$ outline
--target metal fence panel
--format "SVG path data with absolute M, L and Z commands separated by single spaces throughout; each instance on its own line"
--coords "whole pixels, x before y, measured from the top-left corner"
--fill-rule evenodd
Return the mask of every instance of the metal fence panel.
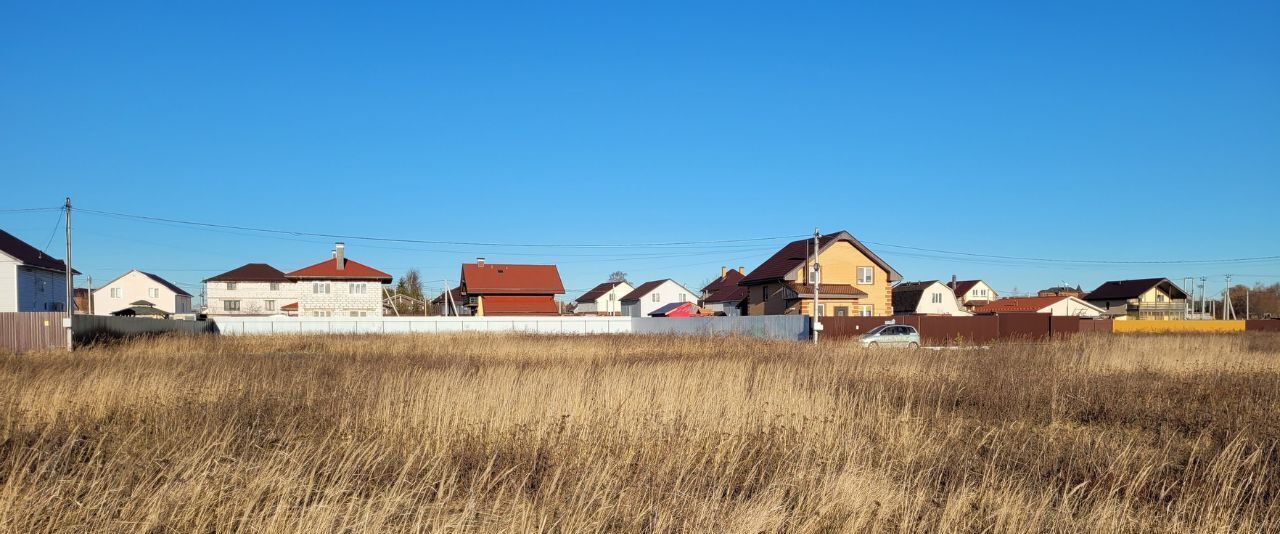
M 66 332 L 62 322 L 66 315 L 61 312 L 2 312 L 0 316 L 0 348 L 19 353 L 27 351 L 66 348 Z

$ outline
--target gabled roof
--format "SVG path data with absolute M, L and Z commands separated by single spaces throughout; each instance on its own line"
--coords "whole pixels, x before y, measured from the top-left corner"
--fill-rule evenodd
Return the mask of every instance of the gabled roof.
M 383 283 L 391 283 L 392 276 L 374 268 L 367 266 L 349 258 L 344 259 L 343 269 L 338 269 L 337 258 L 331 258 L 322 262 L 285 274 L 287 278 L 292 280 L 301 279 L 332 280 L 368 280 L 379 281 Z
M 746 299 L 748 295 L 748 287 L 735 284 L 731 286 L 721 288 L 708 296 L 705 301 L 709 303 L 739 303 Z
M 919 302 L 927 288 L 939 283 L 936 279 L 931 281 L 904 282 L 896 285 L 892 288 L 892 305 L 895 313 L 910 312 L 918 310 Z
M 979 280 L 965 280 L 963 281 L 956 281 L 954 287 L 952 287 L 954 294 L 958 297 L 963 295 L 966 293 L 979 283 L 983 281 Z
M 485 316 L 510 315 L 559 315 L 559 310 L 552 295 L 498 295 L 483 296 L 483 311 Z
M 594 302 L 602 296 L 612 290 L 617 286 L 628 282 L 623 281 L 619 281 L 617 282 L 606 282 L 599 284 L 575 300 L 575 302 L 582 303 L 587 303 Z
M 1071 299 L 1079 303 L 1097 309 L 1093 305 L 1070 296 L 1047 296 L 1043 297 L 1020 297 L 1000 299 L 974 309 L 974 314 L 1013 313 L 1036 313 L 1063 300 Z
M 651 317 L 663 317 L 679 310 L 691 311 L 693 304 L 689 302 L 673 302 L 662 306 L 648 314 Z
M 1178 299 L 1183 299 L 1187 297 L 1186 293 L 1166 278 L 1150 278 L 1144 279 L 1109 281 L 1104 283 L 1084 297 L 1085 300 L 1112 300 L 1136 298 L 1154 287 L 1161 286 L 1168 292 L 1171 298 Z
M 626 301 L 639 300 L 651 292 L 655 290 L 665 282 L 670 282 L 683 289 L 688 293 L 689 290 L 677 282 L 671 279 L 662 279 L 660 280 L 649 281 L 635 287 L 635 289 L 623 296 L 619 301 Z M 686 298 L 694 298 L 697 296 L 689 292 Z
M 66 273 L 66 266 L 63 261 L 49 256 L 27 243 L 0 229 L 0 251 L 12 257 L 27 266 Z M 72 269 L 75 275 L 80 273 Z
M 737 285 L 745 276 L 744 274 L 735 269 L 731 269 L 726 271 L 724 275 L 717 278 L 703 288 L 702 291 L 708 294 L 714 293 L 726 287 L 732 287 Z
M 462 265 L 462 285 L 466 294 L 487 295 L 551 295 L 564 293 L 564 289 L 557 267 L 553 265 L 497 264 L 485 263 L 481 264 L 470 263 Z
M 138 271 L 141 274 L 164 286 L 168 289 L 181 296 L 191 297 L 192 295 L 175 284 L 172 283 L 157 275 L 150 273 Z
M 786 275 L 804 263 L 812 252 L 813 240 L 808 238 L 790 242 L 759 266 L 746 275 L 739 283 L 746 285 L 760 284 L 783 279 Z M 843 241 L 851 244 L 874 263 L 889 272 L 889 282 L 901 281 L 901 275 L 886 262 L 846 231 L 841 231 L 819 237 L 819 249 L 824 250 L 832 243 Z
M 265 263 L 250 263 L 204 280 L 206 282 L 269 282 L 286 283 L 291 282 L 283 272 Z

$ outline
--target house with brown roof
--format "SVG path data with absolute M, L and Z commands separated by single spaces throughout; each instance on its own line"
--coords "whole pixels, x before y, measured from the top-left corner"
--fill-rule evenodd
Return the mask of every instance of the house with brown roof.
M 632 291 L 635 287 L 623 279 L 622 281 L 609 281 L 599 284 L 576 299 L 573 314 L 578 315 L 615 316 L 621 315 L 621 298 Z
M 192 295 L 175 284 L 157 275 L 134 269 L 97 288 L 92 290 L 92 301 L 95 315 L 115 315 L 122 310 L 137 306 L 152 307 L 167 315 L 192 313 Z
M 0 312 L 31 312 L 66 311 L 66 266 L 63 261 L 52 257 L 9 233 L 0 229 Z
M 894 285 L 892 292 L 893 310 L 895 315 L 968 316 L 972 314 L 961 308 L 959 301 L 950 286 L 937 280 L 917 282 L 904 282 Z
M 988 284 L 982 280 L 959 280 L 953 275 L 949 285 L 960 307 L 969 311 L 998 299 L 998 293 Z
M 1170 320 L 1186 318 L 1187 309 L 1186 304 L 1187 294 L 1179 287 L 1167 278 L 1142 279 L 1107 281 L 1086 295 L 1083 299 L 1094 305 L 1104 309 L 1108 315 L 1117 318 Z
M 344 243 L 336 243 L 329 259 L 286 273 L 264 263 L 251 263 L 205 280 L 206 296 L 206 312 L 210 315 L 295 315 L 305 317 L 362 317 L 383 315 L 383 286 L 393 281 L 391 275 L 347 257 Z
M 1000 299 L 979 307 L 975 310 L 975 314 L 986 315 L 1012 314 L 1019 313 L 1037 313 L 1058 316 L 1083 317 L 1095 318 L 1104 315 L 1104 310 L 1076 297 L 1068 296 L 1039 296 L 1037 297 L 1020 297 Z
M 1056 286 L 1040 290 L 1037 292 L 1037 296 L 1045 297 L 1052 296 L 1070 296 L 1078 298 L 1083 298 L 1085 294 L 1079 286 L 1072 288 L 1073 287 L 1062 285 L 1064 286 Z
M 297 288 L 292 280 L 286 277 L 285 273 L 265 263 L 249 263 L 218 275 L 205 279 L 205 313 L 214 316 L 239 315 L 255 316 L 276 315 L 296 315 L 298 306 Z
M 736 270 L 727 268 L 727 266 L 722 266 L 719 276 L 702 288 L 700 298 L 704 299 L 713 294 L 724 289 L 735 287 L 745 276 L 745 267 L 738 267 Z
M 475 316 L 521 316 L 558 315 L 560 309 L 554 297 L 565 293 L 557 267 L 553 265 L 493 264 L 485 262 L 484 258 L 477 258 L 475 263 L 463 264 L 460 285 L 466 304 Z
M 670 279 L 648 281 L 641 284 L 621 298 L 622 310 L 621 315 L 633 317 L 647 317 L 651 313 L 671 303 L 696 303 L 697 295 L 686 287 Z
M 812 268 L 815 261 L 820 265 L 819 295 L 821 308 L 817 311 L 819 316 L 886 316 L 892 314 L 892 284 L 901 280 L 902 276 L 886 262 L 845 230 L 819 237 L 816 251 L 813 238 L 790 242 L 743 278 L 738 284 L 748 288 L 747 315 L 775 315 L 792 314 L 813 315 L 812 302 L 814 287 Z

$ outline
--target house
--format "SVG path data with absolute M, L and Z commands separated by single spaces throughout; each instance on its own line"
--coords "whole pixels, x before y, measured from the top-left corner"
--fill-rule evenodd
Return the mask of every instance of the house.
M 1086 295 L 1083 299 L 1103 309 L 1112 317 L 1135 319 L 1158 319 L 1165 320 L 1186 318 L 1186 304 L 1187 294 L 1178 286 L 1166 278 L 1149 278 L 1145 279 L 1108 281 Z
M 967 316 L 972 315 L 968 311 L 961 309 L 959 300 L 948 285 L 936 280 L 916 282 L 903 282 L 894 286 L 892 290 L 892 302 L 894 314 L 955 316 Z
M 1094 318 L 1105 315 L 1104 310 L 1076 297 L 1068 296 L 1040 296 L 1036 297 L 1021 297 L 1000 299 L 976 309 L 975 313 L 984 315 L 1022 313 L 1039 313 L 1057 316 L 1085 317 Z
M 705 299 L 713 294 L 726 288 L 734 288 L 745 276 L 745 268 L 740 266 L 737 270 L 730 270 L 726 267 L 722 266 L 720 274 L 721 275 L 701 289 L 700 299 Z
M 998 294 L 993 288 L 982 280 L 959 280 L 953 275 L 949 286 L 955 295 L 961 308 L 969 311 L 998 299 Z
M 646 282 L 638 286 L 620 299 L 622 305 L 621 316 L 644 317 L 670 303 L 694 303 L 696 299 L 696 294 L 680 284 L 670 279 L 664 279 Z
M 886 262 L 846 231 L 819 236 L 816 252 L 813 239 L 803 239 L 789 243 L 738 282 L 748 288 L 747 315 L 813 314 L 813 291 L 812 266 L 816 258 L 821 270 L 819 290 L 820 302 L 819 316 L 886 316 L 892 313 L 892 284 L 901 280 L 901 275 Z
M 346 257 L 344 243 L 338 242 L 330 259 L 288 273 L 284 276 L 295 284 L 299 316 L 310 317 L 330 317 L 341 316 L 352 317 L 383 316 L 383 286 L 392 282 L 391 275 Z
M 716 315 L 735 316 L 743 316 L 747 301 L 748 288 L 737 284 L 723 286 L 703 299 L 703 305 L 706 310 Z
M 299 298 L 297 287 L 283 272 L 265 263 L 250 263 L 204 280 L 205 286 L 206 314 L 214 316 L 242 315 L 240 316 L 297 315 Z
M 157 275 L 134 269 L 91 291 L 95 315 L 117 315 L 116 312 L 139 305 L 137 301 L 146 302 L 142 306 L 154 307 L 167 315 L 192 313 L 192 295 L 185 290 Z
M 621 297 L 635 289 L 632 285 L 624 280 L 606 282 L 599 284 L 575 300 L 576 306 L 573 311 L 575 315 L 588 315 L 615 316 L 621 314 Z
M 0 229 L 0 312 L 41 312 L 66 310 L 66 266 L 63 261 L 49 256 L 11 234 Z M 80 274 L 72 269 L 73 275 Z
M 442 316 L 467 316 L 471 314 L 471 309 L 465 305 L 465 299 L 463 295 L 461 285 L 447 292 L 442 291 L 439 295 L 430 301 L 432 314 Z
M 691 302 L 673 302 L 662 306 L 648 314 L 649 317 L 684 318 L 693 317 L 698 315 L 695 311 L 695 304 Z
M 489 264 L 482 258 L 477 258 L 476 263 L 463 264 L 460 284 L 466 305 L 474 316 L 503 316 L 558 315 L 560 310 L 554 296 L 565 293 L 556 265 Z
M 1037 296 L 1045 297 L 1052 296 L 1070 296 L 1078 298 L 1084 298 L 1084 293 L 1079 286 L 1073 288 L 1065 285 L 1052 287 L 1038 291 Z

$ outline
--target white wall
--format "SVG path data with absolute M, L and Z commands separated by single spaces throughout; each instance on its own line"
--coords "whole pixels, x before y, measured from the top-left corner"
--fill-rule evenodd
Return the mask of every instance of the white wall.
M 300 301 L 297 284 L 286 282 L 279 282 L 276 290 L 271 290 L 271 284 L 266 282 L 237 282 L 234 290 L 227 289 L 227 282 L 210 281 L 205 283 L 206 306 L 208 315 L 271 315 L 280 313 L 280 307 Z M 240 304 L 240 311 L 226 311 L 224 302 L 228 300 L 238 300 Z M 273 309 L 268 310 L 268 303 Z
M 623 334 L 628 333 L 662 335 L 726 335 L 733 334 L 775 339 L 802 340 L 809 337 L 809 318 L 805 316 L 784 316 L 676 318 L 589 317 L 569 316 L 543 317 L 404 317 L 358 318 L 343 317 L 323 318 L 213 317 L 219 333 L 227 335 L 349 334 L 482 332 L 522 332 L 556 334 Z
M 18 312 L 18 307 L 17 268 L 18 262 L 0 252 L 0 312 Z
M 697 302 L 698 294 L 671 280 L 668 280 L 641 297 L 638 301 L 629 301 L 624 307 L 624 314 L 633 317 L 646 317 L 652 312 L 665 305 L 675 302 Z M 658 295 L 655 302 L 654 295 Z
M 137 270 L 133 270 L 93 291 L 93 309 L 95 315 L 107 315 L 131 306 L 133 302 L 143 300 L 154 303 L 155 307 L 168 313 L 188 313 L 192 311 L 190 297 L 181 295 Z M 111 298 L 111 288 L 119 288 L 121 296 L 117 298 Z M 156 291 L 157 296 L 151 296 L 151 290 Z
M 1068 297 L 1040 311 L 1040 313 L 1049 313 L 1056 316 L 1090 317 L 1091 318 L 1103 315 L 1103 311 L 1081 300 L 1072 297 Z
M 379 317 L 383 315 L 383 284 L 376 281 L 334 281 L 318 280 L 316 281 L 297 281 L 299 301 L 299 316 L 312 316 L 317 313 L 326 314 L 330 316 L 352 316 L 352 312 Z M 314 283 L 328 283 L 328 293 L 316 293 Z M 364 293 L 353 292 L 353 285 L 363 284 Z
M 574 314 L 597 314 L 622 313 L 621 297 L 635 289 L 629 284 L 624 282 L 613 287 L 610 291 L 603 294 L 592 302 L 578 303 L 574 310 Z
M 961 301 L 966 303 L 971 301 L 978 300 L 994 301 L 999 297 L 994 289 L 984 282 L 980 281 L 962 295 L 960 295 Z
M 967 316 L 972 314 L 961 310 L 954 294 L 950 287 L 940 282 L 934 282 L 923 291 L 915 313 L 933 315 Z

